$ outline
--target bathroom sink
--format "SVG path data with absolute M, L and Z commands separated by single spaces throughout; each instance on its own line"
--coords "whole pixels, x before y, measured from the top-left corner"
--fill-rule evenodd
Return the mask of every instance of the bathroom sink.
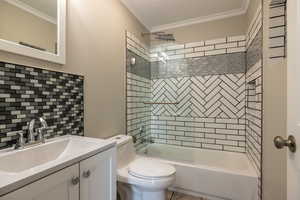
M 16 151 L 10 154 L 0 157 L 0 171 L 12 173 L 17 173 L 22 171 L 27 170 L 40 165 L 45 164 L 54 160 L 55 160 L 65 152 L 67 148 L 70 143 L 70 140 L 62 140 L 64 141 L 59 141 L 50 143 L 48 144 L 36 146 L 36 147 L 24 150 Z
M 115 146 L 115 142 L 111 141 L 85 137 L 75 136 L 63 136 L 53 139 L 47 140 L 45 144 L 41 144 L 22 150 L 15 150 L 11 149 L 0 151 L 0 196 L 9 192 L 17 189 L 42 178 L 48 175 L 72 165 Z
M 18 150 L 12 151 L 8 153 L 0 155 L 0 172 L 13 173 L 18 173 L 38 167 L 42 165 L 51 164 L 51 162 L 62 160 L 66 160 L 69 158 L 80 155 L 90 149 L 99 147 L 99 140 L 97 143 L 89 138 L 71 136 L 69 137 L 58 138 L 36 146 L 22 150 Z

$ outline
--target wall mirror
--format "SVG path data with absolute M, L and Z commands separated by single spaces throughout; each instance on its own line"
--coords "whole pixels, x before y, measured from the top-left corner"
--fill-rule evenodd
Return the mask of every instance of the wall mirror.
M 61 64 L 65 64 L 65 36 L 66 4 L 66 0 L 0 0 L 0 50 L 48 61 Z

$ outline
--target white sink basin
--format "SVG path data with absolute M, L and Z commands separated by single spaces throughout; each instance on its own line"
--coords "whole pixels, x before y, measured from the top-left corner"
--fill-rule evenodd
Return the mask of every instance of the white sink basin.
M 77 136 L 66 136 L 46 141 L 46 143 L 23 150 L 13 150 L 2 152 L 0 152 L 0 196 L 3 194 L 16 189 L 54 172 L 76 163 L 91 156 L 101 152 L 114 146 L 116 144 L 111 141 Z
M 0 171 L 12 173 L 18 173 L 22 171 L 30 169 L 39 165 L 41 165 L 54 160 L 58 158 L 67 148 L 70 142 L 70 140 L 62 140 L 64 141 L 53 142 L 48 144 L 37 146 L 34 148 L 27 149 L 22 151 L 17 151 L 7 155 L 0 157 Z

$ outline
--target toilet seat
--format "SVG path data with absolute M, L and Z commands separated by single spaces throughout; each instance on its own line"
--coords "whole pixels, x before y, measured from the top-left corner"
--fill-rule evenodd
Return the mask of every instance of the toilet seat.
M 128 166 L 128 173 L 133 176 L 138 178 L 151 180 L 155 180 L 165 178 L 172 176 L 176 173 L 176 169 L 173 166 L 149 159 L 138 159 L 134 161 Z

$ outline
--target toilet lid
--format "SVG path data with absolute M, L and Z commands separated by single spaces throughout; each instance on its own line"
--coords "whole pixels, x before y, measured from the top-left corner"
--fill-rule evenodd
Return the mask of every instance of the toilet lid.
M 155 179 L 159 178 L 168 177 L 175 174 L 176 173 L 176 169 L 173 166 L 156 161 L 147 159 L 139 159 L 137 160 L 132 162 L 129 166 L 128 170 L 130 174 L 136 177 L 150 179 Z

